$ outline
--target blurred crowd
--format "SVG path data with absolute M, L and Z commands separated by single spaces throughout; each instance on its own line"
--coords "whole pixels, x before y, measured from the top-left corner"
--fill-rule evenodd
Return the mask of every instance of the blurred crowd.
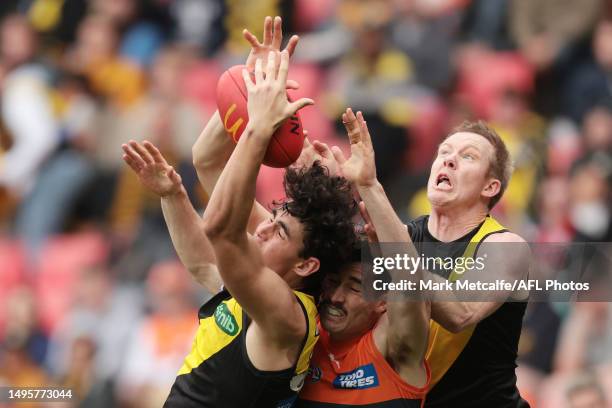
M 158 199 L 145 191 L 121 160 L 121 144 L 131 139 L 153 141 L 179 171 L 194 205 L 202 211 L 207 197 L 198 185 L 191 159 L 191 147 L 215 108 L 216 80 L 227 67 L 244 62 L 249 49 L 241 30 L 246 27 L 261 38 L 264 16 L 282 15 L 285 32 L 301 35 L 289 74 L 302 85 L 296 96 L 311 96 L 317 103 L 300 114 L 311 138 L 346 148 L 340 115 L 346 106 L 363 111 L 373 136 L 379 176 L 401 218 L 408 220 L 429 211 L 424 187 L 439 140 L 464 119 L 486 119 L 504 139 L 516 163 L 513 178 L 494 216 L 533 243 L 612 242 L 612 2 L 603 0 L 1 0 L 0 5 L 0 375 L 0 385 L 54 385 L 71 387 L 77 396 L 69 406 L 100 407 L 160 407 L 197 329 L 197 308 L 207 298 L 178 263 L 165 226 Z M 603 407 L 612 405 L 612 303 L 539 303 L 529 304 L 520 344 L 519 389 L 534 407 Z M 258 179 L 258 198 L 267 203 L 282 196 L 281 170 L 265 168 Z

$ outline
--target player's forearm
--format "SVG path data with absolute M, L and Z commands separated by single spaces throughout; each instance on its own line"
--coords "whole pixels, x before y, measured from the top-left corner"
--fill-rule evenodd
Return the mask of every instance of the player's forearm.
M 225 130 L 218 111 L 216 111 L 213 115 L 196 141 L 192 149 L 193 163 L 201 183 L 206 193 L 210 196 L 224 166 L 231 154 L 235 145 L 226 134 Z
M 427 338 L 429 318 L 429 307 L 427 302 L 389 300 L 388 307 L 389 327 L 387 333 L 387 339 L 389 355 L 399 364 L 403 362 L 413 362 L 420 363 L 427 343 Z M 380 183 L 377 182 L 373 185 L 368 187 L 358 186 L 360 196 L 364 203 L 376 230 L 379 241 L 384 242 L 404 243 L 402 250 L 406 251 L 410 256 L 417 256 L 417 252 L 412 242 L 405 226 L 397 216 Z M 403 277 L 396 271 L 390 271 L 393 281 L 399 281 Z M 383 256 L 386 250 L 383 246 Z
M 377 181 L 374 185 L 365 187 L 363 186 L 356 186 L 361 198 L 364 203 L 376 230 L 378 238 L 380 242 L 411 242 L 410 237 L 405 226 L 398 217 L 389 201 L 381 184 Z
M 212 194 L 204 215 L 204 222 L 206 233 L 211 240 L 219 236 L 232 237 L 241 237 L 246 235 L 248 222 L 255 196 L 256 179 L 272 133 L 273 129 L 262 126 L 248 124 L 240 140 L 225 167 Z
M 455 301 L 449 300 L 451 301 L 436 302 L 432 302 L 431 311 L 431 318 L 447 330 L 454 333 L 457 333 L 463 330 L 472 324 L 476 322 L 475 317 L 475 310 L 472 306 L 476 306 L 467 302 Z
M 408 255 L 414 257 L 419 256 L 417 251 L 412 242 L 405 226 L 397 216 L 387 198 L 381 185 L 377 183 L 370 187 L 358 187 L 359 194 L 364 202 L 376 230 L 380 242 L 408 243 L 403 249 L 407 251 Z M 427 306 L 424 302 L 404 301 L 390 301 L 388 306 L 390 323 L 390 338 L 394 343 L 403 344 L 414 341 L 419 342 L 418 330 L 413 329 L 417 328 L 424 329 L 423 322 L 423 312 Z M 453 332 L 461 331 L 473 321 L 475 314 L 468 303 L 456 301 L 432 303 L 431 310 L 432 317 L 444 327 Z M 436 281 L 443 282 L 443 278 L 429 272 L 420 270 L 416 279 L 421 279 L 425 277 Z M 399 281 L 404 277 L 394 270 L 390 272 L 393 281 Z M 453 297 L 453 292 L 449 291 L 448 296 Z M 405 323 L 400 324 L 399 320 Z
M 210 120 L 194 145 L 192 150 L 193 158 L 193 163 L 197 173 L 198 178 L 209 199 L 219 178 L 235 147 L 235 143 L 228 137 L 217 110 Z M 260 204 L 254 200 L 248 227 L 248 231 L 252 233 L 260 222 L 269 217 L 269 212 Z
M 212 247 L 201 227 L 202 221 L 192 205 L 184 189 L 179 193 L 161 197 L 161 205 L 165 220 L 175 249 L 181 261 L 199 283 L 203 284 L 208 290 L 214 293 L 219 289 L 221 282 L 215 267 L 215 255 Z

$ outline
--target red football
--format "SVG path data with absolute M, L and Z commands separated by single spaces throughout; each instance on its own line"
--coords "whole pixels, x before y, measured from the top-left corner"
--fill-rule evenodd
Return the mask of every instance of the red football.
M 222 74 L 217 84 L 217 105 L 222 122 L 229 136 L 237 143 L 248 122 L 247 99 L 248 95 L 241 72 L 246 66 L 238 65 L 230 68 Z M 281 168 L 288 166 L 297 160 L 303 147 L 304 136 L 300 118 L 298 112 L 282 124 L 273 135 L 262 163 L 271 167 Z

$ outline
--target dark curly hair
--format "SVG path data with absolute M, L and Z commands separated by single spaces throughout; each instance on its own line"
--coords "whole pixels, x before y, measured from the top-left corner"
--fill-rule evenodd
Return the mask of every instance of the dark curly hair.
M 337 270 L 349 260 L 356 241 L 352 217 L 357 213 L 357 208 L 349 181 L 341 177 L 329 175 L 328 170 L 316 160 L 311 167 L 295 168 L 287 168 L 283 182 L 286 195 L 286 200 L 273 203 L 291 215 L 299 219 L 304 228 L 303 248 L 299 254 L 301 258 L 316 257 L 320 262 L 320 270 L 306 278 L 302 290 L 318 298 L 321 283 L 326 273 Z

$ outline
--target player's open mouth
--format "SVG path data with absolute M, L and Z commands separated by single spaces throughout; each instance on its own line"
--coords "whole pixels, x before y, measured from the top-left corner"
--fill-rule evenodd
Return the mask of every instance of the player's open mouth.
M 328 304 L 324 306 L 323 311 L 326 316 L 331 318 L 335 318 L 337 319 L 345 317 L 346 313 L 341 309 L 329 304 Z
M 437 176 L 436 181 L 436 187 L 443 189 L 448 189 L 452 188 L 452 183 L 451 185 L 450 179 L 447 174 L 443 173 L 441 173 Z

